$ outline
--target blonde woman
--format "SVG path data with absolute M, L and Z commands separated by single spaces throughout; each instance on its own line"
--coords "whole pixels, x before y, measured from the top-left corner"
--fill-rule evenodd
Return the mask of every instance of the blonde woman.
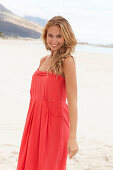
M 24 129 L 21 143 L 19 155 L 18 159 L 17 170 L 66 170 L 66 166 L 67 154 L 71 158 L 78 152 L 77 135 L 77 90 L 76 71 L 76 67 L 74 58 L 71 54 L 74 50 L 77 43 L 76 39 L 72 30 L 71 26 L 67 20 L 61 16 L 55 16 L 47 22 L 43 30 L 42 39 L 45 45 L 46 49 L 50 51 L 50 55 L 43 57 L 40 61 L 39 67 L 32 76 L 31 88 L 30 91 L 30 101 L 29 108 Z M 66 103 L 66 97 L 67 98 L 68 106 Z

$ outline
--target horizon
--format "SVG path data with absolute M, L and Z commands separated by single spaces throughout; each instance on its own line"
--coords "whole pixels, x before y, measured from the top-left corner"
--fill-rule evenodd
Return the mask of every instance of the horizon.
M 101 44 L 99 43 L 108 44 L 113 44 L 113 36 L 112 32 L 113 28 L 113 23 L 111 22 L 113 19 L 113 2 L 112 0 L 108 0 L 107 2 L 104 0 L 91 0 L 93 1 L 85 0 L 86 1 L 81 0 L 74 2 L 76 1 L 71 0 L 69 1 L 65 0 L 59 1 L 46 0 L 39 1 L 41 0 L 27 0 L 29 1 L 23 0 L 14 0 L 10 0 L 10 2 L 7 0 L 0 0 L 0 3 L 5 7 L 21 17 L 22 17 L 26 15 L 37 17 L 41 17 L 40 18 L 49 20 L 51 18 L 56 15 L 60 15 L 64 17 L 68 20 L 71 25 L 77 39 L 87 42 Z

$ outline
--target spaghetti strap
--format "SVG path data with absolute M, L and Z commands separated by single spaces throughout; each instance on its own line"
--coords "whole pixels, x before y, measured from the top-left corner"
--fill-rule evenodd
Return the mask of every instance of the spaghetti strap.
M 48 56 L 45 56 L 40 64 L 39 68 L 41 66 L 45 60 L 45 58 Z
M 48 56 L 45 56 L 42 62 L 42 63 L 46 60 L 44 59 Z
M 45 58 L 48 56 L 45 56 L 43 61 L 45 61 Z

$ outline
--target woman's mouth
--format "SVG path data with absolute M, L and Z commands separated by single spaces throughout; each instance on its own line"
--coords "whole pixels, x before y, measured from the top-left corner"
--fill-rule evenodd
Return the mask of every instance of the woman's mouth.
M 53 47 L 57 47 L 59 45 L 57 44 L 51 44 Z

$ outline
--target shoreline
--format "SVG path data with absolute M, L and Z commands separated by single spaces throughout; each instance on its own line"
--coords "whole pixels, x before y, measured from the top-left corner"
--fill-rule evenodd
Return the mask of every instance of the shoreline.
M 106 44 L 93 43 L 87 42 L 78 41 L 77 43 L 78 45 L 87 46 L 98 47 L 109 48 L 113 48 L 113 44 L 110 43 Z M 35 41 L 39 40 L 40 42 L 40 38 L 35 38 L 37 39 L 26 37 L 27 38 L 23 37 L 18 37 L 14 36 L 16 37 L 10 37 L 6 36 L 2 37 L 1 35 L 0 40 L 18 40 L 31 41 Z

